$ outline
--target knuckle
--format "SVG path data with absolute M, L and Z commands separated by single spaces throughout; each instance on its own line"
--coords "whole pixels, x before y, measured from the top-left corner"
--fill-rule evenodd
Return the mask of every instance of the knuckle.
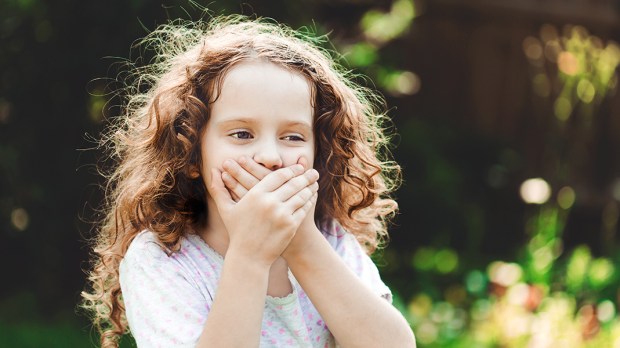
M 291 170 L 287 168 L 284 168 L 275 172 L 274 173 L 274 174 L 278 180 L 284 181 L 289 180 L 291 177 L 292 172 Z
M 294 206 L 300 206 L 304 204 L 305 200 L 302 194 L 298 195 L 297 195 L 292 198 L 293 202 L 292 202 Z
M 301 189 L 310 185 L 310 183 L 308 179 L 304 176 L 300 176 L 295 178 L 294 179 L 294 185 L 297 189 Z
M 274 209 L 277 207 L 276 201 L 272 199 L 267 199 L 262 202 L 262 205 L 265 210 L 271 210 L 277 213 L 278 211 L 278 209 Z

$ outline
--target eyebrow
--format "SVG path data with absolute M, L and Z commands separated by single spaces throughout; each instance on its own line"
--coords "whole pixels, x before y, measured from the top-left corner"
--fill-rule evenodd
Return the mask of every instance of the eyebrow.
M 224 120 L 217 122 L 217 125 L 220 126 L 220 127 L 230 123 L 236 123 L 253 124 L 257 123 L 257 120 L 252 118 L 233 118 L 235 119 L 230 119 Z M 312 130 L 312 126 L 309 123 L 301 121 L 286 121 L 284 122 L 286 126 L 299 126 Z

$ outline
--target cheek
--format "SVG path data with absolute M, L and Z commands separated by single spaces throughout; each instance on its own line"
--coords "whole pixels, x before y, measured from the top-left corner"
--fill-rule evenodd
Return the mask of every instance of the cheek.
M 303 164 L 306 169 L 310 169 L 313 165 L 314 161 L 314 152 L 313 148 L 305 148 L 295 151 L 288 155 L 284 160 L 284 166 L 288 166 L 299 163 Z

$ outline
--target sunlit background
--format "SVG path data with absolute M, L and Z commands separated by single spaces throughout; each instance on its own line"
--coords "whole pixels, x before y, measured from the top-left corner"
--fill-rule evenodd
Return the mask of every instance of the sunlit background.
M 331 38 L 336 59 L 359 75 L 358 81 L 383 93 L 398 136 L 393 138 L 395 159 L 403 166 L 404 183 L 396 195 L 402 210 L 391 230 L 391 243 L 374 256 L 384 279 L 394 292 L 395 304 L 408 319 L 422 347 L 620 347 L 619 291 L 620 277 L 618 222 L 620 214 L 620 97 L 618 91 L 618 66 L 620 62 L 620 0 L 351 0 L 209 1 L 212 14 L 242 13 L 267 17 Z M 139 53 L 130 44 L 170 18 L 199 19 L 203 14 L 189 1 L 147 1 L 5 0 L 0 3 L 0 261 L 3 277 L 0 288 L 0 347 L 92 347 L 98 338 L 76 307 L 88 265 L 85 238 L 90 237 L 101 199 L 96 164 L 103 164 L 93 141 L 117 110 L 119 101 L 111 96 L 121 59 L 139 60 Z M 131 340 L 125 339 L 122 346 L 131 347 Z

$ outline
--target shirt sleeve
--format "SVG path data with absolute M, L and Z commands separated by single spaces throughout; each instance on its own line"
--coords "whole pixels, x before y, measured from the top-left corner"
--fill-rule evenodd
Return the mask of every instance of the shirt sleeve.
M 378 295 L 392 303 L 392 295 L 391 291 L 384 283 L 381 279 L 379 272 L 375 264 L 366 253 L 353 235 L 342 228 L 336 221 L 332 221 L 323 232 L 328 241 L 351 270 Z
M 155 236 L 149 232 L 144 232 L 134 239 L 120 265 L 120 280 L 123 299 L 130 331 L 139 347 L 194 347 L 203 329 L 210 306 L 181 265 L 173 255 L 168 255 L 155 241 Z

